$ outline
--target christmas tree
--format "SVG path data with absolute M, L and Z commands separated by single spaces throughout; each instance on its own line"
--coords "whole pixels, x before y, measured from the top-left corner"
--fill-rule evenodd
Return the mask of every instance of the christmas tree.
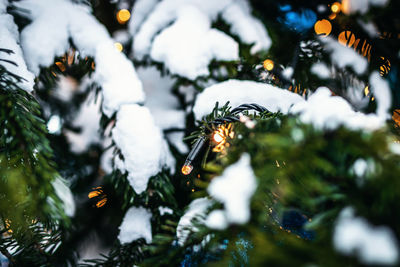
M 400 2 L 396 0 L 293 1 L 244 0 L 0 0 L 0 266 L 343 266 L 399 266 L 400 218 L 396 212 L 400 207 L 399 65 L 400 55 Z

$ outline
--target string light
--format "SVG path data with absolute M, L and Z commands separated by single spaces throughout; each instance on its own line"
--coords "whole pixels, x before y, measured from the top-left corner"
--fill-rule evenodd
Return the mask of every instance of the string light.
M 214 132 L 213 136 L 213 140 L 217 143 L 219 144 L 220 143 L 224 141 L 225 139 L 226 138 L 222 135 L 221 134 L 221 133 L 217 131 L 218 132 Z
M 365 97 L 366 96 L 368 96 L 369 92 L 369 86 L 366 86 L 364 90 Z
M 314 29 L 317 35 L 320 35 L 327 36 L 331 33 L 332 29 L 332 25 L 331 24 L 328 20 L 324 19 L 317 21 L 314 26 Z
M 118 23 L 123 24 L 124 24 L 129 20 L 131 16 L 130 12 L 126 9 L 122 9 L 117 12 L 117 17 L 116 15 Z
M 341 4 L 338 2 L 336 2 L 332 4 L 331 9 L 333 13 L 337 13 L 340 12 L 341 8 Z
M 122 52 L 123 48 L 123 45 L 121 43 L 117 42 L 115 43 L 114 44 L 115 48 L 120 52 Z
M 340 43 L 345 46 L 351 47 L 355 42 L 355 35 L 350 31 L 343 31 L 339 34 L 338 39 L 339 43 Z
M 63 72 L 67 69 L 66 68 L 65 65 L 61 62 L 57 62 L 55 63 L 62 73 Z
M 182 174 L 187 175 L 189 175 L 193 169 L 193 166 L 190 164 L 187 164 L 183 165 L 183 166 L 181 170 Z
M 94 190 L 92 191 L 88 194 L 88 196 L 90 199 L 95 198 L 100 198 L 96 203 L 96 207 L 99 208 L 105 205 L 107 201 L 107 196 L 102 189 L 102 187 L 97 187 L 92 189 Z
M 211 150 L 214 152 L 224 152 L 226 147 L 230 146 L 229 145 L 226 140 L 228 136 L 231 138 L 235 137 L 234 136 L 234 132 L 232 130 L 232 124 L 228 124 L 227 126 L 223 125 L 220 125 L 217 129 L 217 130 L 213 132 L 212 138 L 213 142 L 217 145 Z
M 381 57 L 381 59 L 383 62 L 380 66 L 380 75 L 383 76 L 389 73 L 389 72 L 391 68 L 391 64 L 389 60 L 384 57 Z
M 263 62 L 263 66 L 266 70 L 271 71 L 274 67 L 274 62 L 272 60 L 268 59 L 267 59 Z

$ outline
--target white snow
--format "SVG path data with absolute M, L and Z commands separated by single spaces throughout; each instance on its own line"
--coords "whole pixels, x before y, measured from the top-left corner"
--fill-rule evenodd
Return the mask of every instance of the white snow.
M 389 113 L 389 111 L 391 107 L 391 91 L 388 82 L 381 77 L 377 71 L 374 71 L 370 76 L 370 77 L 369 81 L 371 86 L 371 90 L 373 93 L 377 103 L 377 110 L 376 112 L 378 116 L 384 120 L 388 119 L 391 117 Z
M 75 213 L 75 204 L 72 193 L 67 185 L 67 182 L 63 179 L 61 177 L 57 177 L 53 182 L 52 180 L 52 185 L 57 195 L 61 200 L 63 203 L 64 210 L 66 215 L 72 217 Z
M 340 68 L 350 67 L 358 74 L 362 74 L 366 71 L 368 64 L 367 60 L 356 52 L 351 48 L 345 46 L 334 40 L 330 37 L 320 37 L 321 42 L 325 45 L 325 47 L 330 53 L 331 61 Z
M 64 133 L 67 139 L 70 144 L 71 151 L 77 153 L 81 153 L 87 150 L 91 144 L 95 144 L 100 142 L 101 138 L 99 130 L 100 130 L 100 124 L 101 112 L 100 108 L 101 102 L 101 96 L 99 95 L 95 99 L 95 92 L 91 92 L 87 97 L 85 101 L 81 104 L 80 109 L 73 120 L 72 125 L 80 129 L 79 133 L 69 130 L 64 130 Z
M 219 102 L 220 106 L 224 105 L 227 101 L 230 101 L 230 106 L 236 107 L 242 104 L 255 103 L 262 105 L 272 112 L 280 111 L 283 113 L 287 113 L 290 107 L 295 104 L 304 101 L 299 95 L 277 87 L 268 84 L 251 81 L 233 80 L 230 80 L 210 86 L 197 96 L 193 110 L 196 119 L 199 120 L 204 116 L 209 114 L 214 107 L 216 102 Z
M 206 220 L 205 225 L 210 228 L 212 229 L 223 230 L 227 228 L 228 226 L 228 224 L 225 213 L 223 210 L 215 210 L 211 212 L 210 212 Z
M 0 48 L 12 50 L 13 52 L 12 54 L 8 54 L 4 52 L 0 52 L 0 63 L 5 69 L 14 74 L 19 76 L 24 79 L 18 82 L 18 84 L 21 88 L 30 93 L 33 89 L 34 81 L 34 76 L 27 68 L 26 64 L 24 60 L 22 51 L 19 45 L 19 34 L 17 25 L 15 24 L 12 16 L 6 13 L 6 9 L 8 4 L 8 0 L 0 0 Z M 3 61 L 1 60 L 6 60 L 11 61 L 17 65 Z
M 150 13 L 154 8 L 159 1 L 157 0 L 136 0 L 135 3 L 131 12 L 132 17 L 129 21 L 128 27 L 129 31 L 134 36 L 141 26 L 143 22 Z
M 131 242 L 140 238 L 144 238 L 147 243 L 151 243 L 152 239 L 151 220 L 152 216 L 151 212 L 146 209 L 142 207 L 131 207 L 127 212 L 124 217 L 123 221 L 119 228 L 120 232 L 118 236 L 119 241 L 123 244 L 131 243 Z
M 370 224 L 363 218 L 354 216 L 354 208 L 348 207 L 341 211 L 334 231 L 333 242 L 336 250 L 346 255 L 356 255 L 360 261 L 366 264 L 395 264 L 398 262 L 399 254 L 397 241 L 393 232 L 391 229 L 385 226 L 374 226 Z
M 28 17 L 33 21 L 21 31 L 21 44 L 29 69 L 37 75 L 40 71 L 40 67 L 46 67 L 53 64 L 54 57 L 63 55 L 70 45 L 68 39 L 70 38 L 79 51 L 83 56 L 90 56 L 94 58 L 96 66 L 94 76 L 94 80 L 102 87 L 103 99 L 103 111 L 107 116 L 111 116 L 122 104 L 144 102 L 144 96 L 141 83 L 137 76 L 132 64 L 123 54 L 117 51 L 105 27 L 98 22 L 90 13 L 87 6 L 75 4 L 69 1 L 63 0 L 25 0 L 12 3 L 16 6 L 27 11 L 20 14 Z
M 196 227 L 192 225 L 192 219 L 197 218 L 200 223 L 204 221 L 205 213 L 212 203 L 211 199 L 205 198 L 199 198 L 192 201 L 184 215 L 181 217 L 178 223 L 176 235 L 178 240 L 178 244 L 182 246 L 185 242 L 189 235 L 191 231 L 197 231 Z
M 187 6 L 177 10 L 177 20 L 169 27 L 156 36 L 153 43 L 150 55 L 156 61 L 164 63 L 173 74 L 177 74 L 192 80 L 196 79 L 199 76 L 205 76 L 209 75 L 208 64 L 213 59 L 224 61 L 238 60 L 238 45 L 232 38 L 221 32 L 215 29 L 211 29 L 211 22 L 208 17 L 195 7 Z
M 313 64 L 311 68 L 311 73 L 315 74 L 317 76 L 322 79 L 327 79 L 331 77 L 331 73 L 326 64 L 322 63 L 323 62 L 319 62 L 314 64 Z
M 180 104 L 176 96 L 173 95 L 171 91 L 176 80 L 168 76 L 161 76 L 161 73 L 154 67 L 149 67 L 145 68 L 138 68 L 137 72 L 139 77 L 143 84 L 143 86 L 146 96 L 145 106 L 148 107 L 155 120 L 155 124 L 163 130 L 174 128 L 182 129 L 186 128 L 185 124 L 186 118 L 185 119 L 186 114 L 183 110 L 179 109 Z M 166 138 L 182 153 L 186 153 L 188 149 L 185 143 L 183 142 L 184 132 L 174 132 L 166 134 Z
M 300 120 L 304 123 L 313 124 L 318 129 L 325 129 L 332 130 L 340 126 L 344 126 L 353 130 L 358 130 L 362 129 L 371 131 L 376 130 L 384 126 L 384 120 L 375 114 L 366 114 L 354 111 L 346 100 L 338 96 L 333 96 L 330 90 L 325 87 L 320 87 L 311 95 L 307 101 L 301 102 L 294 105 L 290 111 L 291 114 L 300 114 Z
M 251 16 L 251 9 L 247 1 L 232 1 L 222 13 L 222 17 L 227 23 L 231 25 L 231 32 L 236 35 L 240 37 L 243 42 L 249 44 L 254 44 L 251 49 L 251 53 L 255 53 L 263 50 L 267 50 L 271 47 L 272 42 L 263 24 L 257 19 Z
M 122 172 L 128 171 L 128 179 L 135 192 L 139 194 L 146 190 L 148 181 L 150 177 L 156 175 L 164 165 L 173 166 L 173 157 L 171 156 L 165 141 L 162 136 L 160 129 L 156 126 L 148 108 L 133 104 L 131 105 L 123 105 L 117 114 L 116 124 L 112 132 L 112 136 L 116 144 L 121 151 L 124 158 Z
M 369 9 L 369 5 L 377 6 L 380 7 L 385 6 L 388 2 L 388 0 L 342 0 L 342 4 L 343 8 L 342 9 L 345 14 L 353 14 L 358 12 L 362 14 L 365 14 Z
M 164 63 L 171 72 L 190 79 L 209 74 L 208 65 L 212 59 L 224 61 L 238 60 L 238 45 L 231 37 L 216 29 L 211 29 L 211 23 L 217 19 L 218 14 L 221 14 L 223 19 L 231 26 L 232 33 L 238 36 L 244 43 L 253 44 L 251 52 L 256 52 L 270 48 L 271 40 L 261 22 L 251 16 L 251 11 L 246 1 L 242 0 L 222 0 L 218 1 L 210 0 L 165 0 L 156 4 L 153 0 L 146 3 L 139 1 L 137 9 L 132 11 L 138 13 L 138 20 L 133 19 L 129 28 L 134 37 L 133 49 L 135 57 L 140 59 L 149 55 L 153 60 Z
M 171 208 L 160 206 L 159 209 L 160 215 L 163 216 L 165 214 L 173 214 L 173 210 Z
M 224 204 L 226 218 L 229 223 L 240 224 L 246 223 L 250 218 L 250 200 L 256 189 L 257 185 L 256 178 L 250 164 L 250 155 L 244 153 L 238 161 L 225 169 L 221 176 L 214 178 L 211 182 L 207 190 L 212 197 Z M 209 221 L 213 222 L 212 217 Z
M 368 162 L 363 159 L 357 159 L 354 163 L 353 168 L 354 172 L 358 177 L 362 177 L 366 174 L 368 167 Z
M 61 133 L 60 132 L 62 125 L 60 116 L 56 115 L 52 115 L 47 123 L 47 126 L 49 133 L 53 134 L 57 133 Z

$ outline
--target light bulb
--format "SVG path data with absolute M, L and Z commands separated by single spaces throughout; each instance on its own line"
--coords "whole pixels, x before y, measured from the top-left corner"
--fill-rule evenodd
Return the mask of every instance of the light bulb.
M 213 134 L 213 139 L 216 143 L 220 143 L 225 139 L 223 135 L 220 134 L 222 133 L 216 132 Z
M 193 166 L 189 164 L 187 165 L 186 163 L 184 166 L 183 164 L 182 170 L 181 168 L 182 174 L 187 175 L 189 175 L 193 169 Z
M 268 59 L 266 59 L 263 63 L 264 68 L 269 71 L 271 71 L 274 67 L 274 62 L 272 60 Z
M 118 23 L 123 24 L 127 22 L 130 18 L 131 14 L 130 13 L 127 9 L 122 9 L 118 11 L 117 15 L 117 19 Z

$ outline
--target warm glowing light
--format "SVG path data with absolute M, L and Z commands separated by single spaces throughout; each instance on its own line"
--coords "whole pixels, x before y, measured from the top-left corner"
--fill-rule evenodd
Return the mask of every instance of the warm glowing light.
M 341 4 L 338 2 L 336 2 L 332 4 L 331 8 L 332 12 L 336 13 L 340 12 L 341 8 Z
M 314 29 L 317 35 L 320 35 L 327 36 L 331 33 L 332 29 L 332 25 L 331 24 L 328 20 L 324 19 L 317 21 L 314 26 Z
M 92 190 L 88 195 L 89 198 L 93 198 L 98 196 L 102 194 L 103 194 L 103 192 L 102 187 L 95 187 L 97 188 L 93 188 L 93 192 Z
M 264 68 L 269 71 L 271 71 L 274 67 L 274 62 L 272 60 L 268 59 L 266 59 L 263 63 Z
M 366 97 L 369 93 L 369 86 L 366 86 L 364 90 L 364 93 Z
M 349 14 L 351 11 L 351 5 L 350 0 L 342 0 L 341 9 L 344 12 L 342 13 Z
M 62 62 L 57 62 L 55 63 L 60 70 L 62 72 L 63 72 L 67 69 L 66 68 Z
M 392 118 L 398 128 L 400 125 L 400 109 L 395 109 L 397 110 L 394 110 L 392 117 Z
M 95 198 L 97 197 L 101 199 L 97 201 L 96 206 L 98 208 L 99 208 L 105 205 L 107 201 L 107 195 L 103 193 L 102 187 L 97 187 L 92 189 L 94 190 L 92 191 L 88 194 L 89 199 L 90 198 Z
M 217 143 L 222 143 L 220 142 L 224 141 L 225 138 L 220 132 L 216 131 L 218 132 L 214 132 L 213 136 L 213 140 Z
M 123 48 L 123 45 L 121 43 L 117 42 L 115 43 L 114 44 L 115 48 L 120 52 L 122 52 Z
M 13 233 L 12 229 L 10 228 L 11 224 L 11 221 L 9 219 L 5 219 L 4 224 L 5 222 L 5 228 L 6 228 L 8 233 L 11 234 Z
M 130 12 L 126 9 L 122 9 L 117 12 L 117 19 L 118 23 L 123 24 L 124 24 L 129 20 L 131 16 Z
M 383 62 L 380 66 L 380 75 L 383 76 L 389 73 L 389 72 L 391 68 L 391 64 L 389 60 L 384 57 L 381 57 L 381 59 Z
M 182 174 L 187 175 L 189 175 L 193 169 L 193 166 L 191 165 L 184 165 L 182 168 Z
M 334 20 L 336 18 L 337 14 L 335 13 L 331 13 L 333 14 L 329 15 L 329 19 L 332 20 Z
M 225 148 L 229 146 L 229 144 L 226 139 L 228 138 L 226 137 L 234 138 L 234 133 L 232 129 L 232 124 L 228 124 L 227 126 L 223 125 L 220 125 L 217 130 L 213 132 L 212 139 L 216 145 L 212 150 L 214 152 L 225 152 Z
M 338 39 L 339 43 L 341 43 L 343 45 L 350 47 L 354 44 L 356 40 L 355 39 L 355 35 L 350 31 L 344 31 L 339 34 Z
M 96 207 L 99 208 L 105 205 L 107 201 L 107 198 L 104 198 L 102 199 L 96 203 Z

